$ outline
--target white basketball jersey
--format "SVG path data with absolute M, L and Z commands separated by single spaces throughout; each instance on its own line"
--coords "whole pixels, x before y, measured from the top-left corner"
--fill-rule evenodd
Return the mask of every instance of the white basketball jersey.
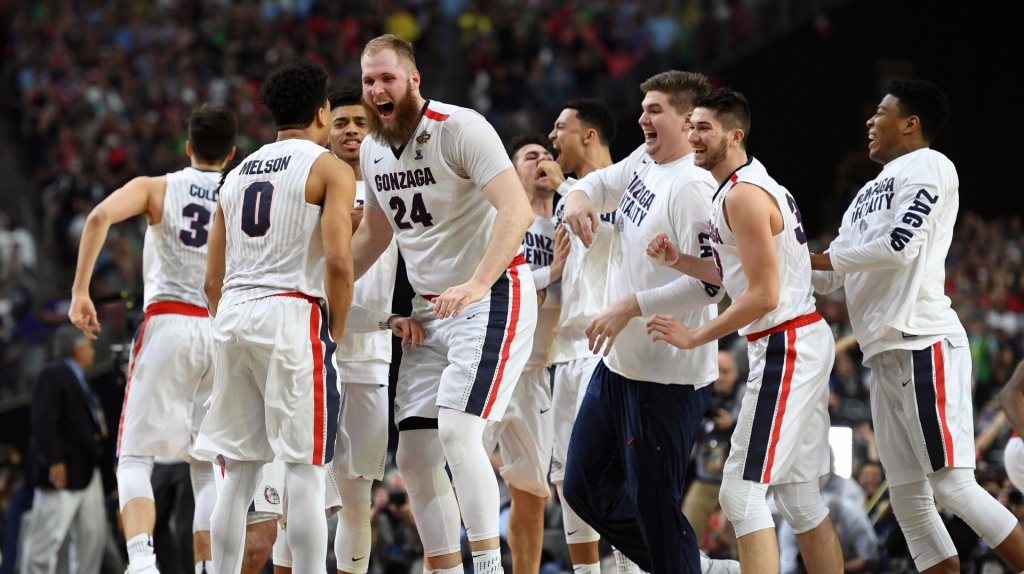
M 156 301 L 178 301 L 205 308 L 200 293 L 205 277 L 209 231 L 217 208 L 217 189 L 221 173 L 189 167 L 179 171 L 167 174 L 161 221 L 148 227 L 145 235 L 143 265 L 144 289 L 144 306 Z
M 296 292 L 325 300 L 324 275 L 325 264 L 320 221 L 322 207 L 305 202 L 305 186 L 312 164 L 327 149 L 305 139 L 288 139 L 263 146 L 230 172 L 220 192 L 220 204 L 225 217 L 226 235 L 226 272 L 221 303 L 222 308 L 251 300 L 282 293 Z
M 413 136 L 402 148 L 393 148 L 371 136 L 363 141 L 361 151 L 361 167 L 367 186 L 367 209 L 381 209 L 387 214 L 406 265 L 411 286 L 421 296 L 439 295 L 448 288 L 465 283 L 473 276 L 488 244 L 496 210 L 481 192 L 481 188 L 500 172 L 512 167 L 499 137 L 485 119 L 473 110 L 428 100 Z
M 550 266 L 554 255 L 553 247 L 554 243 L 555 225 L 552 219 L 542 217 L 535 214 L 533 223 L 527 231 L 522 242 L 523 248 L 523 253 L 530 268 L 534 270 L 545 267 Z M 558 321 L 559 311 L 558 307 L 539 307 L 538 312 L 538 318 L 534 336 L 532 353 L 524 370 L 530 370 L 545 367 L 549 362 L 548 357 Z
M 551 363 L 562 363 L 581 358 L 593 357 L 585 331 L 590 322 L 606 307 L 605 297 L 609 258 L 617 210 L 600 215 L 600 222 L 589 249 L 584 246 L 581 239 L 563 222 L 565 196 L 574 189 L 575 179 L 569 178 L 558 190 L 563 195 L 556 207 L 554 219 L 557 225 L 564 225 L 570 237 L 571 247 L 564 266 L 560 284 L 561 292 L 561 308 L 550 355 Z
M 392 354 L 392 335 L 389 330 L 369 333 L 346 333 L 337 350 L 339 378 L 339 382 L 362 383 L 386 383 Z M 397 244 L 393 240 L 390 245 L 369 270 L 354 283 L 353 303 L 374 311 L 391 312 L 398 257 Z M 365 200 L 365 183 L 357 180 L 355 201 L 356 205 L 363 205 Z
M 768 175 L 763 165 L 751 156 L 746 164 L 737 169 L 719 188 L 715 195 L 711 216 L 710 232 L 716 260 L 725 289 L 734 299 L 745 291 L 748 285 L 746 277 L 742 269 L 734 236 L 726 222 L 723 207 L 725 198 L 732 187 L 741 182 L 749 183 L 766 191 L 777 203 L 784 221 L 784 229 L 773 238 L 778 261 L 779 283 L 779 302 L 776 308 L 740 330 L 741 335 L 760 332 L 777 326 L 787 321 L 815 311 L 809 253 L 798 206 L 786 189 Z

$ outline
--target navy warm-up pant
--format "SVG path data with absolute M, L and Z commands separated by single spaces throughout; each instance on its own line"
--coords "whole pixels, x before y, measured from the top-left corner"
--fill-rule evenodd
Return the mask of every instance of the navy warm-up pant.
M 596 368 L 580 407 L 569 444 L 563 488 L 566 501 L 583 520 L 642 569 L 653 574 L 700 574 L 699 550 L 693 530 L 682 512 L 685 472 L 697 431 L 713 390 L 713 384 L 697 389 L 689 385 L 669 385 L 628 379 L 609 370 L 602 361 Z

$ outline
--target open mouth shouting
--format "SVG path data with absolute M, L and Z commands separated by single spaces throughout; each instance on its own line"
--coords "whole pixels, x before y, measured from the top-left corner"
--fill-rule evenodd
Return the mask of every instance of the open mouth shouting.
M 392 101 L 385 99 L 375 100 L 374 103 L 378 113 L 381 118 L 386 119 L 390 118 L 395 113 L 395 105 Z
M 658 136 L 656 131 L 648 128 L 643 129 L 645 144 L 650 145 L 656 142 Z

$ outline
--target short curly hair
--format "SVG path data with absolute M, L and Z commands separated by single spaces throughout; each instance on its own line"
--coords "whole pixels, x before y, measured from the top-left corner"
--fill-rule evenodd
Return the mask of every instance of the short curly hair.
M 544 136 L 540 134 L 522 134 L 516 136 L 511 139 L 507 147 L 509 158 L 515 163 L 516 159 L 516 155 L 521 148 L 531 144 L 539 145 L 549 152 L 551 151 L 551 142 Z
M 578 119 L 585 127 L 595 129 L 602 144 L 607 147 L 616 138 L 617 125 L 614 113 L 608 105 L 600 100 L 589 98 L 582 98 L 569 101 L 562 107 L 575 110 Z
M 360 105 L 362 101 L 362 93 L 359 85 L 348 84 L 330 93 L 328 99 L 332 110 L 340 106 L 345 106 Z
M 940 134 L 949 117 L 951 109 L 947 98 L 943 91 L 935 85 L 929 82 L 921 80 L 894 80 L 887 85 L 886 92 L 898 99 L 898 104 L 902 112 L 907 116 L 917 116 L 920 120 L 922 134 L 925 140 L 930 143 Z
M 197 159 L 206 162 L 218 162 L 226 158 L 234 145 L 234 141 L 237 134 L 237 122 L 235 116 L 227 106 L 211 104 L 201 104 L 192 111 L 188 124 L 188 136 L 193 152 Z
M 304 129 L 311 125 L 316 117 L 318 110 L 323 108 L 327 100 L 328 74 L 321 65 L 306 59 L 298 59 L 274 71 L 264 80 L 260 90 L 259 102 L 268 108 L 278 129 Z

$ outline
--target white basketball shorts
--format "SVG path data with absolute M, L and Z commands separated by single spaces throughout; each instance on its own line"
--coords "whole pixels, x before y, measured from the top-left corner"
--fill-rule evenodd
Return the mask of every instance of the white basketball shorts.
M 377 384 L 357 383 L 341 383 L 341 410 L 334 458 L 332 465 L 334 475 L 339 478 L 383 480 L 388 441 L 388 387 L 386 379 Z
M 500 448 L 502 463 L 499 472 L 506 483 L 518 489 L 542 498 L 549 496 L 548 473 L 551 461 L 553 438 L 553 420 L 551 388 L 551 374 L 547 367 L 522 372 L 503 417 L 500 421 L 488 421 L 483 438 L 484 447 L 489 454 L 493 452 L 496 445 Z
M 814 481 L 828 472 L 830 460 L 828 437 L 830 422 L 828 411 L 829 379 L 835 352 L 833 335 L 826 322 L 816 312 L 791 320 L 767 331 L 748 335 L 749 379 L 731 444 L 731 451 L 724 468 L 724 476 L 766 484 L 779 484 Z
M 1014 435 L 1007 444 L 1004 453 L 1005 458 L 1004 463 L 1007 475 L 1013 485 L 1019 490 L 1024 491 L 1024 441 L 1021 437 Z
M 929 474 L 947 467 L 975 468 L 973 409 L 970 383 L 972 360 L 966 341 L 955 346 L 949 339 L 944 338 L 921 350 L 896 349 L 881 352 L 867 359 L 866 364 L 871 370 L 870 381 L 871 406 L 875 437 L 880 459 L 890 486 L 899 486 L 924 480 Z
M 203 424 L 196 446 L 196 451 L 213 461 L 219 454 L 236 460 L 268 462 L 277 459 L 287 462 L 322 465 L 332 462 L 336 438 L 340 398 L 334 354 L 336 347 L 330 336 L 327 308 L 316 300 L 300 294 L 285 294 L 248 301 L 220 310 L 214 321 L 214 338 L 216 345 L 216 369 L 211 408 Z
M 552 406 L 554 435 L 550 475 L 550 482 L 555 483 L 562 482 L 564 478 L 568 447 L 579 406 L 582 401 L 594 371 L 601 359 L 598 355 L 576 359 L 555 365 L 554 385 Z
M 119 427 L 117 447 L 118 455 L 147 456 L 187 459 L 195 452 L 191 449 L 206 413 L 205 405 L 213 388 L 214 347 L 211 322 L 207 309 L 180 302 L 160 301 L 150 305 L 132 343 L 132 352 Z
M 533 335 L 537 320 L 537 298 L 531 271 L 520 253 L 482 300 L 467 306 L 457 317 L 439 319 L 432 314 L 433 296 L 415 296 L 411 315 L 423 325 L 425 332 L 424 344 L 418 348 L 404 350 L 396 389 L 395 420 L 401 430 L 401 422 L 410 417 L 437 419 L 440 406 L 463 411 L 488 420 L 501 420 L 516 384 L 532 351 Z

